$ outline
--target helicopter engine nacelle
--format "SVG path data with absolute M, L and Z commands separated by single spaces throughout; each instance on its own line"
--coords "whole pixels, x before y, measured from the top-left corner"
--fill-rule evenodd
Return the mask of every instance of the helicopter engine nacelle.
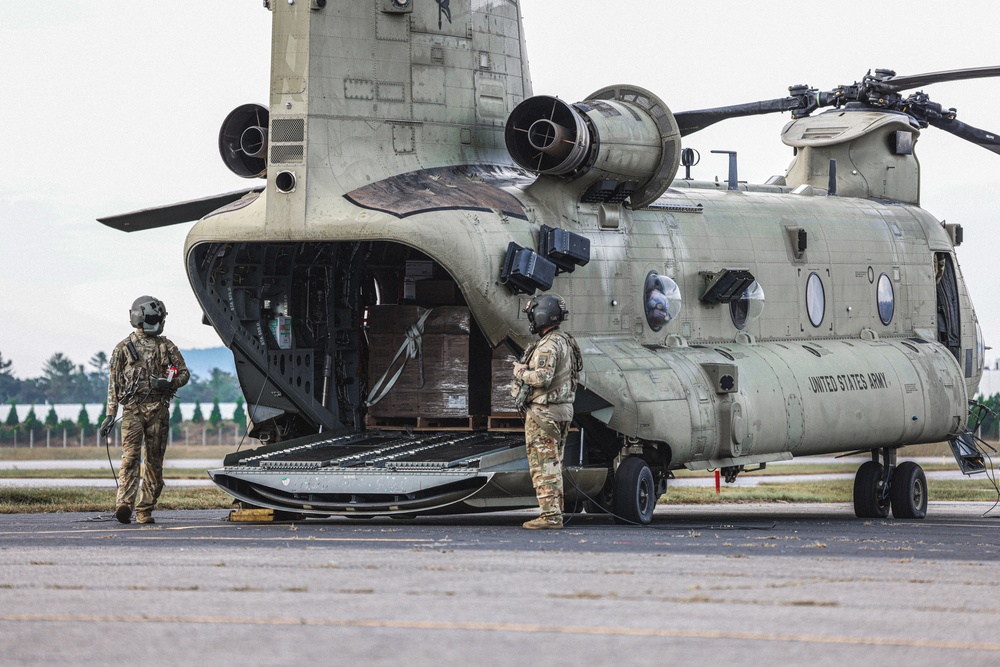
M 265 177 L 267 164 L 268 130 L 269 113 L 267 108 L 257 104 L 245 104 L 233 110 L 225 119 L 220 130 L 219 141 L 219 150 L 225 164 L 233 173 L 245 178 Z
M 678 169 L 681 144 L 680 133 L 674 116 L 663 102 L 649 91 L 633 86 L 613 86 L 599 90 L 582 102 L 570 104 L 551 96 L 536 96 L 525 100 L 512 111 L 506 125 L 505 138 L 507 149 L 517 164 L 535 173 L 576 179 L 586 175 L 584 200 L 594 202 L 620 202 L 630 196 L 633 209 L 643 207 L 655 200 L 668 188 Z

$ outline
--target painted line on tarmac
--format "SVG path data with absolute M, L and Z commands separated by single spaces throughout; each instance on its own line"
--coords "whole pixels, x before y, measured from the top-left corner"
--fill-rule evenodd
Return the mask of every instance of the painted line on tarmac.
M 226 625 L 301 626 L 386 629 L 437 630 L 451 630 L 481 632 L 506 632 L 532 634 L 556 634 L 687 639 L 716 639 L 740 641 L 788 642 L 827 645 L 841 645 L 914 648 L 1000 652 L 1000 643 L 968 642 L 919 638 L 890 638 L 837 635 L 822 635 L 657 628 L 566 626 L 478 622 L 415 621 L 380 619 L 331 619 L 299 617 L 259 617 L 245 618 L 210 616 L 139 616 L 60 614 L 0 614 L 0 622 L 160 623 Z
M 254 542 L 362 542 L 393 543 L 446 543 L 451 541 L 447 539 L 438 540 L 434 538 L 390 538 L 368 537 L 316 537 L 312 536 L 262 537 L 201 536 L 187 537 L 174 537 L 161 535 L 154 537 L 150 537 L 146 539 L 156 539 L 168 541 L 183 541 L 187 542 L 200 541 L 231 541 Z

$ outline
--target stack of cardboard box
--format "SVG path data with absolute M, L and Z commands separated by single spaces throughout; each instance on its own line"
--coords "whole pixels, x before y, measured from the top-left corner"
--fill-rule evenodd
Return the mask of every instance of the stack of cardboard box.
M 434 277 L 434 262 L 425 260 L 408 260 L 405 264 L 405 272 L 403 290 L 403 300 L 412 301 L 425 306 L 450 305 L 457 303 L 457 292 L 455 282 L 449 279 L 438 279 Z
M 493 351 L 491 367 L 491 414 L 499 416 L 514 416 L 519 414 L 510 391 L 513 378 L 513 365 L 519 358 L 505 345 L 500 345 Z
M 425 320 L 420 338 L 420 355 L 416 358 L 407 360 L 405 368 L 393 387 L 381 401 L 369 409 L 371 417 L 405 418 L 432 417 L 467 417 L 474 413 L 471 409 L 476 401 L 470 398 L 470 314 L 466 307 L 445 306 L 433 309 Z M 405 352 L 390 367 L 390 363 L 406 339 L 408 330 L 427 312 L 423 307 L 406 305 L 384 305 L 370 308 L 368 319 L 369 362 L 368 367 L 370 388 L 388 368 L 390 378 L 406 356 Z

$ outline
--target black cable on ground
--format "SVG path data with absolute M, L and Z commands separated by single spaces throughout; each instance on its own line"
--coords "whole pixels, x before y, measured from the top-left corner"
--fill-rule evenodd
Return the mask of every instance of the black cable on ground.
M 106 452 L 110 468 L 116 487 L 116 498 L 119 487 L 118 476 L 114 468 L 110 453 L 110 437 L 105 435 Z M 112 514 L 106 515 L 102 514 L 85 520 L 87 522 L 108 522 L 116 519 L 113 512 Z M 117 418 L 112 422 L 111 429 L 113 430 L 115 424 L 121 420 Z
M 105 435 L 106 451 L 109 464 L 115 483 L 117 492 L 119 485 L 116 472 L 113 466 L 113 463 L 110 454 L 110 437 L 106 436 Z M 111 425 L 111 428 L 113 431 L 114 425 L 120 420 L 116 418 Z
M 986 475 L 997 491 L 997 501 L 980 516 L 984 518 L 1000 505 L 1000 490 L 991 454 L 998 454 L 997 450 L 974 434 L 979 430 L 987 415 L 991 415 L 996 419 L 1000 419 L 999 415 L 986 405 L 974 400 L 969 400 L 969 411 L 975 423 L 965 431 L 972 439 L 977 449 L 986 459 L 989 465 L 985 468 Z
M 984 518 L 1000 505 L 1000 486 L 997 479 L 992 457 L 987 449 L 995 452 L 997 451 L 976 435 L 970 434 L 981 454 L 986 458 L 988 465 L 985 470 L 987 479 L 992 483 L 997 492 L 997 499 L 992 506 L 980 516 Z
M 773 522 L 768 526 L 704 525 L 683 525 L 675 526 L 644 524 L 622 517 L 616 514 L 609 509 L 605 509 L 602 504 L 590 496 L 579 487 L 573 477 L 569 476 L 570 481 L 579 493 L 584 497 L 603 509 L 606 514 L 623 523 L 649 529 L 658 530 L 698 529 L 707 530 L 772 530 L 777 526 L 777 522 Z M 564 526 L 572 521 L 564 519 Z

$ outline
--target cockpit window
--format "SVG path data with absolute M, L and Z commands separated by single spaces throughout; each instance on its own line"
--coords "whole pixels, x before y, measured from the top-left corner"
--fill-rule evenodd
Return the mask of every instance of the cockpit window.
M 813 326 L 818 328 L 822 323 L 825 316 L 825 292 L 822 280 L 817 273 L 813 272 L 808 277 L 806 289 L 806 301 L 807 311 L 810 322 Z
M 877 292 L 877 306 L 879 317 L 883 325 L 889 325 L 894 315 L 894 289 L 888 274 L 882 273 L 878 279 Z
M 649 326 L 653 331 L 659 331 L 679 314 L 682 304 L 682 300 L 679 287 L 675 281 L 652 270 L 646 277 L 644 291 L 644 306 L 646 319 Z

